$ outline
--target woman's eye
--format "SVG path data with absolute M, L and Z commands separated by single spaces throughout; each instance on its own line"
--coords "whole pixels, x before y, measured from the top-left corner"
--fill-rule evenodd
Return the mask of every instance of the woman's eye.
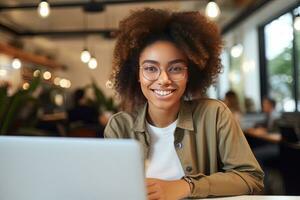
M 148 72 L 152 72 L 153 73 L 158 71 L 157 67 L 153 66 L 147 66 L 143 68 L 145 69 L 144 70 Z
M 180 66 L 173 66 L 169 68 L 169 71 L 172 72 L 179 73 L 177 72 L 182 72 L 184 69 L 184 67 Z

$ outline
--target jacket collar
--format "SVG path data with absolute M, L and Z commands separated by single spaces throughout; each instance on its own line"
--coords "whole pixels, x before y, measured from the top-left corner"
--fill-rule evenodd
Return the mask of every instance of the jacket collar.
M 145 132 L 146 128 L 145 126 L 147 110 L 148 105 L 146 102 L 142 107 L 138 109 L 136 118 L 134 124 L 133 128 L 135 132 Z
M 188 130 L 193 131 L 194 129 L 192 114 L 192 102 L 188 101 L 183 101 L 182 99 L 178 116 L 178 120 L 177 127 Z M 145 105 L 138 109 L 137 115 L 134 123 L 134 127 L 133 128 L 135 132 L 145 132 L 146 128 L 145 124 L 148 105 L 146 102 Z
M 193 115 L 192 108 L 192 102 L 190 101 L 183 101 L 182 99 L 178 116 L 178 120 L 177 127 L 184 129 L 191 130 L 189 131 L 194 131 L 194 127 L 192 115 Z

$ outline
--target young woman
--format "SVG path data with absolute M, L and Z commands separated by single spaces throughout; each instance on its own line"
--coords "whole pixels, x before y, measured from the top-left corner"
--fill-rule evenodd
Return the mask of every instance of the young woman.
M 116 114 L 111 118 L 105 130 L 105 137 L 110 138 L 133 138 L 140 142 L 144 150 L 146 169 L 148 199 L 180 199 L 186 197 L 227 196 L 260 193 L 263 188 L 263 173 L 252 153 L 241 130 L 226 105 L 219 101 L 205 98 L 206 89 L 212 84 L 221 69 L 220 59 L 221 43 L 221 38 L 216 25 L 197 12 L 183 12 L 173 13 L 165 10 L 145 9 L 134 12 L 120 23 L 119 32 L 114 52 L 114 70 L 112 75 L 115 89 L 121 100 L 124 111 Z

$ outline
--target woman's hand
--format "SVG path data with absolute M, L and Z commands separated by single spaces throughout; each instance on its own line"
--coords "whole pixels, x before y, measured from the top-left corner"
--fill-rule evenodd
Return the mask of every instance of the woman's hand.
M 182 180 L 167 181 L 158 179 L 147 178 L 146 180 L 147 192 L 148 200 L 178 200 L 186 197 L 190 195 L 190 191 L 191 193 L 189 185 L 186 181 Z

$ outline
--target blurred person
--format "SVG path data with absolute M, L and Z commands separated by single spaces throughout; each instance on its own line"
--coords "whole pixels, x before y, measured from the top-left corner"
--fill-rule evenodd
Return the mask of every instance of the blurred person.
M 74 92 L 73 96 L 73 100 L 74 106 L 70 109 L 68 111 L 68 118 L 69 124 L 71 131 L 68 133 L 72 136 L 76 136 L 81 132 L 86 132 L 86 136 L 92 136 L 103 137 L 103 133 L 104 127 L 101 122 L 100 119 L 101 115 L 99 115 L 99 113 L 97 109 L 92 106 L 88 105 L 88 101 L 85 97 L 85 90 L 83 89 L 76 89 Z M 78 130 L 80 131 L 76 131 L 76 129 Z
M 251 114 L 249 113 L 255 113 L 256 111 L 254 102 L 252 98 L 248 97 L 246 97 L 245 100 L 245 113 Z
M 240 120 L 242 116 L 241 108 L 240 107 L 239 100 L 237 95 L 233 90 L 229 90 L 225 95 L 224 102 L 228 107 L 230 109 L 234 116 L 238 123 L 239 122 L 240 124 Z
M 123 111 L 113 115 L 106 126 L 105 133 L 105 138 L 130 138 L 138 140 L 143 148 L 145 163 L 146 183 L 148 199 L 174 200 L 189 197 L 228 196 L 260 193 L 263 188 L 263 173 L 251 151 L 243 134 L 232 114 L 225 104 L 217 100 L 205 98 L 206 89 L 212 84 L 221 70 L 220 56 L 222 45 L 221 37 L 216 24 L 210 21 L 203 15 L 198 12 L 171 12 L 164 10 L 150 8 L 132 12 L 130 16 L 121 21 L 114 53 L 114 67 L 112 76 L 114 87 L 120 98 Z M 199 99 L 192 98 L 200 95 L 204 98 Z
M 98 120 L 98 111 L 91 106 L 87 104 L 87 100 L 85 97 L 85 93 L 84 89 L 76 89 L 73 95 L 73 100 L 74 106 L 69 110 L 68 111 L 68 118 L 71 123 L 73 122 L 92 123 L 96 123 Z
M 252 148 L 254 154 L 265 172 L 265 190 L 266 194 L 284 194 L 284 189 L 282 177 L 280 170 L 280 149 L 278 144 L 281 140 L 281 134 L 280 134 L 277 126 L 277 122 L 280 118 L 280 114 L 276 110 L 276 101 L 269 97 L 264 97 L 262 103 L 262 112 L 265 113 L 266 117 L 264 121 L 255 125 L 255 127 L 248 129 L 245 133 L 251 138 L 249 138 Z
M 280 118 L 280 113 L 277 112 L 275 108 L 276 108 L 276 101 L 273 99 L 268 97 L 264 97 L 263 99 L 262 106 L 262 112 L 265 113 L 266 118 L 265 119 L 263 122 L 259 123 L 256 124 L 255 127 L 248 129 L 247 132 L 248 134 L 256 136 L 263 136 L 265 135 L 275 133 L 273 134 L 278 134 L 278 128 L 276 123 Z

